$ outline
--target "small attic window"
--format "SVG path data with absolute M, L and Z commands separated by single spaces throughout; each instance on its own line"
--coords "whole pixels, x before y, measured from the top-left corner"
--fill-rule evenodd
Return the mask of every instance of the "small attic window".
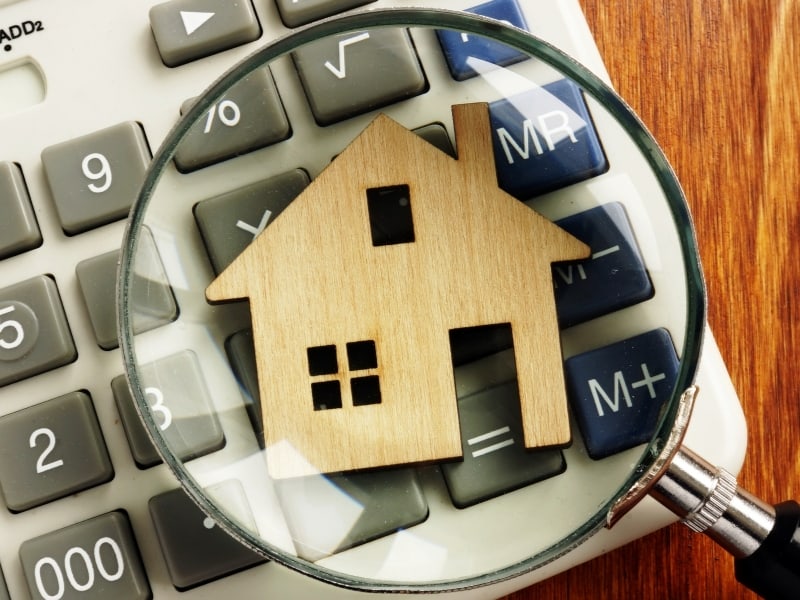
M 386 187 L 372 188 L 366 189 L 367 201 L 373 246 L 380 246 L 415 242 L 409 185 L 396 185 Z

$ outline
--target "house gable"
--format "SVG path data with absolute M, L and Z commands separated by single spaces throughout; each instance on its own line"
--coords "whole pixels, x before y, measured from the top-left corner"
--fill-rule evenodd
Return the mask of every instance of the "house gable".
M 589 248 L 497 187 L 487 105 L 453 106 L 459 160 L 451 158 L 384 115 L 379 115 L 206 290 L 209 301 L 250 298 L 265 433 L 270 471 L 276 477 L 448 459 L 462 455 L 449 343 L 450 329 L 495 323 L 512 324 L 526 446 L 533 447 L 565 445 L 570 439 L 550 263 L 587 257 Z M 413 220 L 413 241 L 377 245 L 371 232 L 367 190 L 407 185 Z M 323 410 L 310 401 L 308 349 L 333 346 L 340 356 L 337 373 L 316 379 L 330 391 L 338 381 L 341 409 Z M 376 345 L 376 366 L 365 376 L 378 378 L 381 402 L 354 404 L 356 375 L 351 373 L 344 360 L 346 344 L 366 341 Z

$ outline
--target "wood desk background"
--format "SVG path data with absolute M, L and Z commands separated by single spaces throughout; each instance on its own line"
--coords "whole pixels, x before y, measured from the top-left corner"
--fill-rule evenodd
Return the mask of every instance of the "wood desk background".
M 709 319 L 742 402 L 749 429 L 747 458 L 739 480 L 741 486 L 771 502 L 800 497 L 800 230 L 800 25 L 800 0 L 581 0 L 615 86 L 661 143 L 683 184 L 693 213 L 708 289 Z M 703 536 L 692 534 L 683 525 L 675 525 L 508 598 L 512 600 L 591 599 L 710 599 L 743 600 L 757 597 L 734 581 L 732 559 Z

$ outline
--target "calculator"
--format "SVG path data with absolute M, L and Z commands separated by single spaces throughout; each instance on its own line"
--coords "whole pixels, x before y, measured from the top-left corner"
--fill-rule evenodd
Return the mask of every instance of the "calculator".
M 356 593 L 316 581 L 276 564 L 238 542 L 193 503 L 164 464 L 139 419 L 125 376 L 119 345 L 114 291 L 125 221 L 154 153 L 180 114 L 224 71 L 258 48 L 301 27 L 346 12 L 410 6 L 395 0 L 172 0 L 149 4 L 89 0 L 65 7 L 39 0 L 0 1 L 0 382 L 0 599 L 217 598 L 226 593 L 244 597 L 347 598 Z M 434 78 L 452 86 L 471 77 L 471 66 L 458 51 L 463 40 L 442 35 L 435 44 L 394 32 L 385 42 L 402 49 L 398 62 L 335 95 L 314 94 L 316 64 L 339 77 L 375 62 L 367 37 L 350 37 L 345 44 L 295 61 L 307 98 L 284 95 L 280 73 L 256 71 L 207 114 L 197 135 L 214 133 L 214 144 L 187 144 L 174 159 L 180 173 L 218 172 L 192 214 L 210 271 L 221 273 L 324 168 L 312 161 L 243 182 L 218 169 L 267 148 L 310 140 L 311 127 L 330 127 L 374 111 L 376 92 L 381 106 L 401 106 L 425 95 Z M 674 376 L 676 365 L 669 332 L 637 318 L 638 310 L 668 286 L 648 275 L 648 255 L 622 204 L 610 203 L 553 219 L 562 228 L 591 246 L 591 260 L 553 270 L 559 323 L 564 330 L 602 317 L 620 326 L 564 362 L 567 388 L 579 387 L 595 364 L 615 365 L 632 352 L 643 359 L 605 388 L 596 383 L 586 411 L 575 409 L 589 457 L 599 460 L 620 451 L 619 440 L 592 426 L 592 415 L 619 414 L 636 393 L 655 396 L 659 383 Z M 517 423 L 489 420 L 482 409 L 488 399 L 504 408 L 516 402 L 514 387 L 503 381 L 489 391 L 471 387 L 472 364 L 501 359 L 511 333 L 504 327 L 465 331 L 453 345 L 465 461 L 443 466 L 438 474 L 454 510 L 479 510 L 571 468 L 559 450 L 532 464 L 516 449 Z M 194 350 L 167 352 L 142 370 L 177 376 L 147 390 L 149 404 L 182 460 L 205 459 L 225 450 L 230 434 L 223 419 L 199 418 L 183 429 L 174 418 L 182 409 L 171 402 L 176 386 L 204 406 L 219 401 L 204 385 L 204 367 Z M 706 331 L 697 379 L 701 392 L 686 443 L 729 471 L 738 472 L 744 456 L 745 428 L 741 409 L 710 331 Z M 481 2 L 433 0 L 421 6 L 467 10 L 521 27 L 570 54 L 604 79 L 608 78 L 577 1 L 492 0 Z M 498 104 L 492 114 L 500 137 L 498 179 L 509 194 L 530 198 L 602 176 L 613 162 L 627 159 L 607 153 L 600 130 L 581 136 L 585 160 L 574 172 L 540 169 L 549 176 L 527 179 L 513 165 L 535 153 L 547 160 L 548 139 L 526 138 Z M 336 483 L 378 507 L 338 542 L 344 549 L 364 548 L 396 530 L 415 526 L 428 518 L 428 502 L 414 470 L 385 473 L 377 483 L 344 477 Z M 602 531 L 554 562 L 510 581 L 462 592 L 463 597 L 500 597 L 673 522 L 674 517 L 648 499 L 614 528 Z M 225 357 L 250 397 L 258 396 L 252 334 L 245 326 L 227 339 Z M 153 332 L 179 319 L 181 305 L 169 284 L 149 286 L 148 310 L 135 327 Z M 324 375 L 337 351 L 355 364 L 374 364 L 374 347 L 358 341 L 341 349 L 324 346 L 314 349 L 314 363 Z M 424 107 L 415 133 L 448 154 L 454 140 Z M 591 122 L 590 110 L 568 82 L 555 82 L 549 91 Z M 268 126 L 237 130 L 246 98 L 258 98 Z M 167 282 L 167 268 L 153 238 L 140 242 L 151 255 L 151 280 Z M 213 493 L 232 505 L 248 501 L 234 480 L 220 483 Z M 322 552 L 312 531 L 300 556 L 313 562 L 337 554 L 339 547 Z M 297 483 L 289 480 L 277 489 L 291 525 Z M 608 273 L 623 270 L 627 277 L 611 294 L 594 293 Z M 342 400 L 327 385 L 314 399 L 316 410 L 329 410 Z M 419 490 L 399 503 L 393 489 Z M 259 430 L 258 411 L 249 413 L 250 426 Z M 486 340 L 499 354 L 485 357 Z

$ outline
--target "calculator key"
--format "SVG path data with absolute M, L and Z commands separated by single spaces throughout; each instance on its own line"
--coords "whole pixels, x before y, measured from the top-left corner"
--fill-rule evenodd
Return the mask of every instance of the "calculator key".
M 569 397 L 590 458 L 600 459 L 649 441 L 653 435 L 662 406 L 670 397 L 677 373 L 679 364 L 669 333 L 664 329 L 657 329 L 568 359 L 565 363 L 565 370 Z
M 428 515 L 428 506 L 415 470 L 409 468 L 342 475 L 321 475 L 284 479 L 275 482 L 277 494 L 299 556 L 312 561 L 412 526 L 424 521 Z
M 557 449 L 527 451 L 524 446 L 517 382 L 514 380 L 468 396 L 458 399 L 458 409 L 462 440 L 463 460 L 444 464 L 441 468 L 453 503 L 460 509 L 562 473 L 566 470 L 566 463 L 562 452 Z
M 20 546 L 19 555 L 24 575 L 32 600 L 103 600 L 114 598 L 129 600 L 149 600 L 152 596 L 151 591 L 128 517 L 123 511 L 114 511 L 26 541 Z
M 608 164 L 581 91 L 571 80 L 562 79 L 510 98 L 490 103 L 491 126 L 493 130 L 494 152 L 500 187 L 509 193 L 522 200 L 596 176 L 606 171 Z
M 1 568 L 0 571 L 0 600 L 10 600 L 10 596 L 8 591 L 4 577 Z
M 175 67 L 246 43 L 258 39 L 261 34 L 261 28 L 250 0 L 243 0 L 236 2 L 220 2 L 216 0 L 171 0 L 151 7 L 149 15 L 151 29 L 162 60 L 166 66 Z
M 0 417 L 0 439 L 4 440 L 0 448 L 0 490 L 9 509 L 16 512 L 22 511 L 110 480 L 114 473 L 98 423 L 91 398 L 84 392 L 73 392 L 2 417 Z
M 653 288 L 624 209 L 620 203 L 611 203 L 556 221 L 558 225 L 591 247 L 591 257 L 585 261 L 553 266 L 557 310 L 560 326 L 567 327 L 615 311 L 648 299 L 653 295 Z
M 149 149 L 142 128 L 136 122 L 125 122 L 84 136 L 48 147 L 41 154 L 45 173 L 63 230 L 70 236 L 126 217 L 133 201 L 137 195 L 150 159 Z
M 78 357 L 55 282 L 47 276 L 38 276 L 0 290 L 0 386 L 68 364 Z
M 407 30 L 379 29 L 369 31 L 349 33 L 314 42 L 292 53 L 293 59 L 315 118 L 323 126 L 352 117 L 425 92 L 427 88 L 427 82 Z
M 225 347 L 229 362 L 242 390 L 246 411 L 260 447 L 264 448 L 264 437 L 263 418 L 261 410 L 257 370 L 252 330 L 248 329 L 236 332 L 226 340 Z
M 175 163 L 182 172 L 188 172 L 205 167 L 266 146 L 285 139 L 291 135 L 291 128 L 270 71 L 264 68 L 255 71 L 231 88 L 227 94 L 210 108 L 206 113 L 189 131 L 176 150 Z M 191 99 L 184 103 L 180 112 L 185 113 L 195 100 Z
M 149 509 L 172 583 L 180 591 L 186 590 L 265 562 L 264 558 L 242 544 L 223 530 L 209 517 L 204 514 L 182 489 L 175 489 L 154 497 L 149 502 Z M 239 505 L 246 504 L 244 493 L 238 482 L 224 482 L 231 489 L 228 496 L 236 492 Z
M 212 405 L 208 390 L 195 354 L 189 350 L 141 366 L 140 378 L 144 387 L 144 392 L 156 423 L 173 451 L 182 460 L 189 460 L 220 449 L 225 441 L 221 426 Z M 139 417 L 126 378 L 121 375 L 112 380 L 112 389 L 132 455 L 138 466 L 145 468 L 158 464 L 161 460 Z
M 0 162 L 0 204 L 3 214 L 0 224 L 0 259 L 5 258 L 38 247 L 43 242 L 22 174 L 18 166 L 8 162 Z
M 433 123 L 413 130 L 413 132 L 443 152 L 455 158 L 455 153 L 446 130 L 444 126 L 439 123 Z
M 116 250 L 80 262 L 76 268 L 76 274 L 97 343 L 103 350 L 109 350 L 117 347 L 116 279 L 120 252 Z M 174 320 L 177 316 L 177 307 L 153 241 L 149 235 L 142 235 L 140 239 L 140 253 L 137 258 L 149 263 L 146 268 L 137 264 L 136 277 L 144 280 L 133 286 L 134 294 L 143 296 L 133 298 L 134 316 L 134 329 L 137 333 L 153 329 Z M 146 306 L 147 310 L 137 311 L 135 306 Z
M 305 171 L 297 169 L 276 176 L 200 202 L 194 207 L 194 215 L 214 270 L 218 274 L 234 260 L 282 211 L 311 182 Z
M 371 3 L 376 0 L 275 0 L 282 20 L 287 27 L 297 27 L 318 19 L 324 18 L 349 9 Z
M 506 66 L 528 59 L 526 55 L 505 45 L 482 37 L 449 30 L 439 30 L 437 34 L 449 69 L 453 78 L 462 81 L 478 75 L 473 65 L 480 64 Z M 468 12 L 496 19 L 525 30 L 529 29 L 517 0 L 493 0 L 487 3 L 465 10 Z

